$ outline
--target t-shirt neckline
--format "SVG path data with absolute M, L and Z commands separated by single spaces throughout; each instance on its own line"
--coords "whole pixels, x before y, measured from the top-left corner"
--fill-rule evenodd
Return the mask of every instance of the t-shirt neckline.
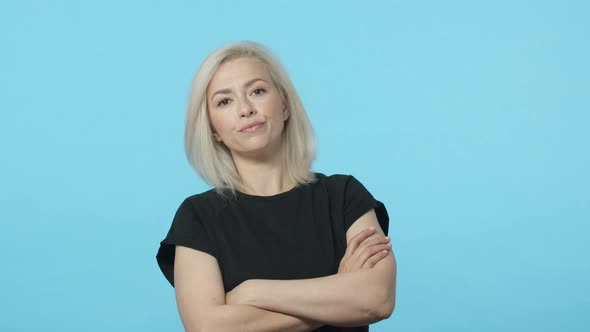
M 300 184 L 296 184 L 295 186 L 287 191 L 273 195 L 267 196 L 252 195 L 250 194 L 244 193 L 236 189 L 236 193 L 238 197 L 251 200 L 271 200 L 283 198 L 295 193 L 299 191 L 304 187 L 308 186 L 310 184 L 304 185 Z M 318 182 L 321 178 L 321 173 L 314 172 L 315 177 Z

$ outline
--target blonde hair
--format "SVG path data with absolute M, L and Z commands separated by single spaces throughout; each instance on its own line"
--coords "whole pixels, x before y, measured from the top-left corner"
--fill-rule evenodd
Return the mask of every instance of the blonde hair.
M 230 152 L 225 144 L 213 140 L 206 95 L 206 91 L 210 81 L 219 66 L 225 62 L 244 57 L 255 58 L 264 64 L 280 94 L 281 99 L 290 111 L 289 117 L 285 122 L 282 138 L 283 161 L 290 179 L 298 185 L 315 182 L 315 175 L 310 169 L 312 163 L 316 157 L 316 145 L 313 129 L 299 96 L 282 64 L 278 61 L 271 51 L 261 44 L 251 41 L 242 41 L 221 47 L 209 54 L 200 66 L 193 79 L 190 93 L 186 118 L 184 141 L 185 152 L 190 165 L 204 181 L 211 185 L 223 197 L 227 197 L 230 193 L 234 198 L 237 190 L 244 192 L 243 183 L 236 169 Z

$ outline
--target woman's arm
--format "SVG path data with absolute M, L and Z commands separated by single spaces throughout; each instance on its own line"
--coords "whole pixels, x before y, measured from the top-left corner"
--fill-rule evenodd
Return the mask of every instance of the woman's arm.
M 358 266 L 354 268 L 351 272 L 343 273 L 317 278 L 293 280 L 273 280 L 251 279 L 240 285 L 225 296 L 228 304 L 247 304 L 261 308 L 321 322 L 325 324 L 339 326 L 356 326 L 370 324 L 388 318 L 392 313 L 395 306 L 396 280 L 396 261 L 392 249 L 389 254 L 379 260 L 372 268 L 356 270 Z M 350 248 L 356 253 L 359 242 L 364 240 L 369 233 L 365 231 L 372 227 L 377 231 L 376 237 L 385 236 L 372 209 L 354 222 L 347 232 L 347 254 Z
M 220 270 L 214 257 L 198 250 L 178 245 L 175 252 L 174 281 L 177 305 L 184 328 L 188 332 L 218 331 L 311 331 L 324 324 L 308 319 L 302 319 L 286 314 L 271 311 L 246 305 L 226 302 L 223 284 Z M 237 294 L 233 290 L 227 294 Z
M 264 309 L 313 320 L 329 325 L 349 327 L 354 326 L 367 325 L 388 318 L 393 310 L 388 294 L 395 286 L 395 259 L 392 253 L 381 260 L 371 269 L 367 269 L 341 274 L 337 274 L 318 278 L 291 280 L 274 280 L 252 279 L 246 281 L 238 287 L 244 286 L 241 303 Z M 384 281 L 390 285 L 384 287 Z
M 312 331 L 320 327 L 325 324 L 306 319 L 302 319 L 285 314 L 266 310 L 247 305 L 237 304 L 230 304 L 218 306 L 211 310 L 201 329 L 202 332 L 216 331 L 239 332 L 277 332 L 281 331 L 298 332 L 303 332 Z

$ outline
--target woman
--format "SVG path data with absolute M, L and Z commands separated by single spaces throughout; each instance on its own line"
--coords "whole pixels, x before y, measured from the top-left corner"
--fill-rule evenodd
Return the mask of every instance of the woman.
M 368 331 L 368 324 L 387 318 L 393 311 L 395 300 L 396 263 L 387 235 L 389 218 L 385 206 L 374 198 L 353 176 L 338 174 L 329 176 L 309 170 L 315 155 L 315 145 L 311 126 L 298 95 L 283 67 L 266 48 L 256 42 L 240 42 L 217 49 L 205 59 L 195 76 L 191 92 L 185 127 L 185 149 L 190 164 L 213 189 L 186 198 L 178 208 L 167 236 L 160 244 L 157 260 L 162 272 L 175 289 L 178 309 L 186 331 Z

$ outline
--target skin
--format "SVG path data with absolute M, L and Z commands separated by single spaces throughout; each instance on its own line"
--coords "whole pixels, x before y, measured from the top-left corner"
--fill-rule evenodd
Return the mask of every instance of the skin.
M 338 273 L 342 273 L 353 272 L 362 269 L 368 269 L 374 267 L 377 262 L 378 262 L 391 252 L 388 250 L 391 249 L 390 237 L 377 236 L 373 236 L 377 231 L 375 227 L 372 227 L 361 231 L 348 242 L 345 254 L 340 263 Z
M 289 181 L 283 161 L 282 140 L 282 132 L 290 113 L 286 104 L 281 98 L 280 94 L 264 64 L 257 59 L 245 57 L 226 62 L 220 65 L 212 78 L 206 91 L 209 117 L 211 123 L 214 139 L 218 142 L 226 145 L 231 152 L 237 171 L 245 185 L 246 193 L 254 195 L 269 196 L 293 189 L 295 183 Z M 265 122 L 255 133 L 239 132 L 245 126 L 256 121 Z M 247 86 L 246 83 L 257 78 L 261 79 Z M 220 90 L 229 90 L 221 93 L 216 93 Z

